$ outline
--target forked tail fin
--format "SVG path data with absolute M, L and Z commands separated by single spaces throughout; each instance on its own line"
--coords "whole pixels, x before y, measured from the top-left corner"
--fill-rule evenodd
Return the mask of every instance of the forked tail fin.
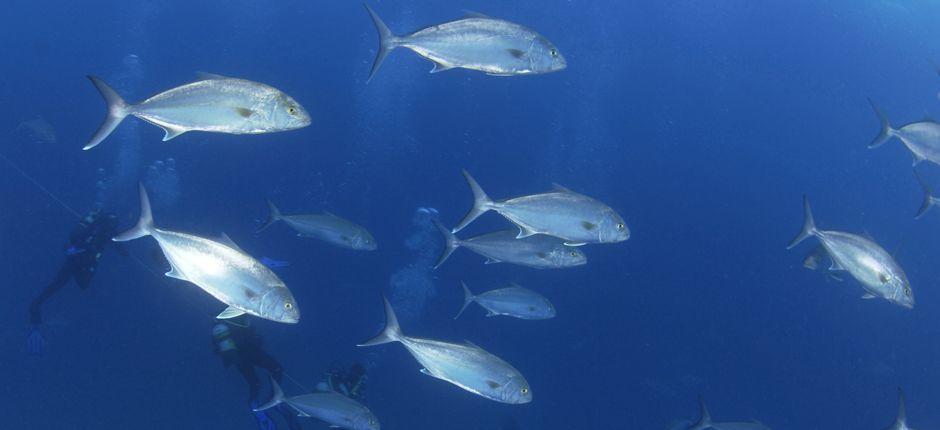
M 384 329 L 379 335 L 358 345 L 360 347 L 377 345 L 382 344 L 399 341 L 403 336 L 397 318 L 391 305 L 387 298 L 383 296 L 383 300 L 385 308 L 386 322 Z
M 140 204 L 140 216 L 136 225 L 132 228 L 114 237 L 112 241 L 122 242 L 131 240 L 150 235 L 154 229 L 153 220 L 149 198 L 143 184 L 139 184 Z
M 84 146 L 83 150 L 91 149 L 99 144 L 108 137 L 111 133 L 122 121 L 129 113 L 130 107 L 121 97 L 121 96 L 102 80 L 94 76 L 89 75 L 88 78 L 98 90 L 106 101 L 108 111 L 105 119 L 88 143 Z

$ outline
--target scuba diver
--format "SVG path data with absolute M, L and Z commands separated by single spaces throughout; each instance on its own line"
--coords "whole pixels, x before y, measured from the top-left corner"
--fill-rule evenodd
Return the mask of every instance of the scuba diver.
M 83 290 L 87 289 L 95 273 L 98 262 L 103 252 L 111 245 L 119 245 L 110 240 L 117 233 L 118 219 L 114 213 L 101 213 L 97 208 L 87 214 L 71 232 L 68 245 L 64 252 L 65 256 L 65 261 L 52 281 L 46 287 L 31 303 L 29 307 L 31 330 L 27 343 L 28 351 L 32 354 L 40 354 L 44 348 L 45 342 L 40 330 L 42 323 L 41 308 L 44 303 L 67 284 L 70 279 L 74 279 L 75 283 Z M 126 256 L 127 252 L 122 246 L 116 246 L 119 253 Z
M 276 382 L 281 383 L 284 372 L 278 361 L 263 349 L 261 338 L 254 330 L 247 315 L 243 315 L 238 317 L 216 321 L 212 329 L 212 343 L 214 352 L 220 356 L 226 368 L 235 365 L 249 386 L 249 397 L 250 409 L 256 409 L 262 402 L 258 398 L 261 382 L 254 368 L 259 367 L 265 369 Z M 288 404 L 284 403 L 275 408 L 269 409 L 279 412 L 290 430 L 302 429 L 296 417 L 296 413 Z M 254 416 L 261 430 L 275 430 L 277 427 L 266 411 L 253 411 Z
M 365 367 L 359 363 L 355 363 L 345 370 L 335 365 L 325 376 L 325 379 L 317 384 L 317 390 L 325 392 L 330 391 L 337 392 L 360 402 L 364 400 L 364 394 L 365 384 L 367 377 Z

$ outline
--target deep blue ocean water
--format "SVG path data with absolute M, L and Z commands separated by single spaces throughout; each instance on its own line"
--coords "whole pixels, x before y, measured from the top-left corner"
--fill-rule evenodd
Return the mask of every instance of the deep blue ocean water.
M 374 27 L 359 2 L 278 1 L 40 2 L 8 0 L 1 15 L 0 152 L 66 205 L 83 214 L 97 203 L 119 214 L 123 228 L 137 219 L 136 183 L 143 180 L 153 190 L 157 225 L 208 235 L 226 232 L 248 252 L 292 262 L 279 272 L 304 310 L 299 326 L 256 320 L 256 329 L 293 378 L 312 387 L 334 363 L 364 362 L 369 369 L 367 403 L 387 429 L 660 429 L 679 419 L 698 419 L 697 395 L 703 395 L 717 421 L 758 419 L 774 429 L 886 428 L 895 418 L 897 386 L 905 388 L 910 425 L 925 429 L 940 422 L 935 400 L 940 392 L 940 295 L 937 291 L 940 214 L 912 220 L 922 196 L 911 172 L 911 154 L 896 140 L 872 151 L 865 147 L 879 129 L 866 97 L 872 97 L 897 125 L 937 112 L 940 81 L 928 59 L 940 59 L 940 4 L 895 1 L 722 1 L 372 2 L 391 30 L 402 33 L 460 17 L 463 8 L 522 23 L 550 38 L 568 58 L 566 71 L 538 76 L 499 78 L 461 69 L 429 75 L 430 64 L 407 50 L 395 50 L 370 84 L 365 83 L 378 43 Z M 89 291 L 68 286 L 44 306 L 46 349 L 40 357 L 26 354 L 27 305 L 56 272 L 75 217 L 7 163 L 0 165 L 0 259 L 3 263 L 0 400 L 0 428 L 60 429 L 143 428 L 255 428 L 241 377 L 212 353 L 209 333 L 220 304 L 197 288 L 166 281 L 151 238 L 128 244 L 133 258 L 107 253 Z M 471 205 L 471 195 L 459 171 L 470 170 L 493 198 L 540 192 L 557 183 L 602 200 L 622 214 L 633 232 L 629 242 L 584 248 L 590 263 L 572 270 L 544 271 L 492 264 L 463 249 L 437 271 L 427 270 L 441 248 L 440 236 L 415 214 L 418 207 L 433 207 L 453 226 Z M 105 114 L 104 102 L 83 75 L 99 74 L 131 102 L 194 79 L 197 70 L 267 82 L 295 97 L 312 114 L 313 125 L 297 131 L 248 137 L 191 132 L 164 144 L 158 128 L 131 117 L 99 148 L 81 150 Z M 418 373 L 419 365 L 397 344 L 358 349 L 355 345 L 381 329 L 381 292 L 393 298 L 407 334 L 480 344 L 524 372 L 535 394 L 532 404 L 513 406 L 494 403 Z M 910 277 L 917 303 L 911 311 L 880 300 L 859 300 L 862 291 L 853 279 L 838 284 L 800 266 L 809 244 L 788 252 L 784 247 L 802 224 L 800 198 L 808 193 L 820 227 L 870 234 L 895 255 Z M 253 231 L 267 215 L 266 197 L 287 213 L 335 211 L 371 229 L 380 247 L 363 254 L 297 238 L 284 224 L 255 235 Z M 476 307 L 452 321 L 462 301 L 461 279 L 478 292 L 517 282 L 551 298 L 558 317 L 542 322 L 488 318 Z M 508 226 L 499 216 L 487 213 L 461 236 Z M 917 169 L 932 182 L 940 183 L 940 169 L 925 163 Z

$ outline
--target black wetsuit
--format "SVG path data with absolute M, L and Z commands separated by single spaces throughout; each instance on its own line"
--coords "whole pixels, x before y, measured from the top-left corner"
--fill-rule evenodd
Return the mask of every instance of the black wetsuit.
M 261 338 L 250 325 L 249 317 L 241 316 L 217 324 L 223 324 L 227 330 L 221 330 L 213 329 L 212 342 L 214 352 L 221 357 L 226 367 L 234 365 L 249 385 L 249 402 L 255 407 L 265 402 L 258 398 L 261 385 L 261 381 L 254 367 L 264 368 L 279 385 L 283 377 L 283 369 L 278 361 L 263 349 Z M 291 429 L 301 429 L 300 425 L 289 405 L 283 404 L 277 410 L 281 413 Z
M 74 279 L 77 285 L 82 289 L 87 289 L 94 275 L 99 259 L 106 248 L 115 244 L 111 239 L 115 235 L 118 222 L 117 218 L 114 214 L 106 213 L 98 215 L 90 215 L 77 225 L 70 234 L 69 246 L 65 252 L 66 256 L 65 261 L 52 281 L 31 303 L 29 309 L 31 323 L 35 325 L 42 324 L 41 311 L 42 304 L 67 284 L 70 279 Z M 119 253 L 126 254 L 123 248 L 118 246 Z

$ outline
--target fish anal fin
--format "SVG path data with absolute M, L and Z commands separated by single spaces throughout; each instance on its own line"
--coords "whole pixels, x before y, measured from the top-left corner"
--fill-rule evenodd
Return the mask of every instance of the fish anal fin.
M 433 63 L 433 68 L 431 69 L 429 73 L 433 73 L 431 74 L 438 73 L 444 71 L 446 71 L 454 68 L 454 66 L 451 66 L 435 62 Z
M 873 294 L 869 293 L 866 293 L 862 295 L 861 298 L 864 299 L 868 300 L 869 299 L 873 299 L 877 297 Z
M 831 259 L 831 264 L 828 270 L 831 271 L 840 271 L 845 270 L 843 266 L 836 260 L 835 259 Z
M 916 153 L 912 152 L 913 158 L 912 166 L 915 167 L 925 160 L 925 157 Z
M 223 311 L 215 318 L 220 319 L 228 319 L 240 316 L 246 313 L 244 311 L 230 306 Z
M 174 267 L 171 267 L 171 270 L 165 273 L 165 276 L 185 281 L 188 281 L 183 274 Z
M 487 257 L 487 260 L 483 263 L 486 264 L 494 264 L 501 263 L 502 261 L 491 257 Z
M 159 126 L 165 131 L 165 135 L 162 140 L 165 142 L 170 140 L 188 131 L 187 129 L 180 127 L 168 124 L 160 124 Z
M 516 225 L 519 229 L 519 233 L 517 234 L 516 239 L 519 239 L 528 237 L 537 234 L 537 232 L 525 226 L 521 225 Z

